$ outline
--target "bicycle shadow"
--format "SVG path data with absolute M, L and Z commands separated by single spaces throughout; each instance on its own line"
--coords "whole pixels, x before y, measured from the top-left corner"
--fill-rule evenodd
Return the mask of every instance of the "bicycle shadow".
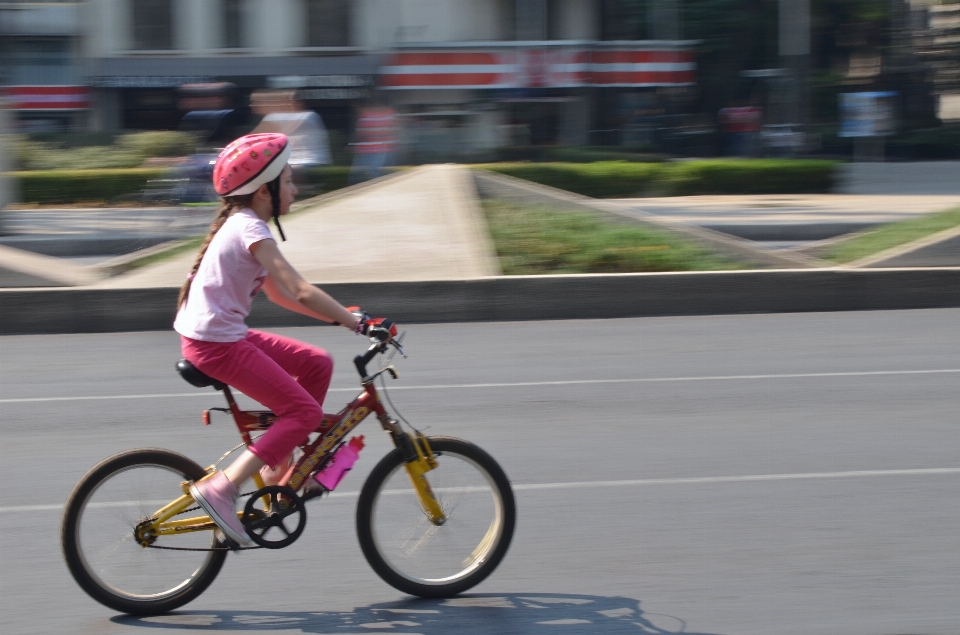
M 621 597 L 531 593 L 506 595 L 476 594 L 441 600 L 412 599 L 359 607 L 350 612 L 209 611 L 180 611 L 161 616 L 147 617 L 117 616 L 110 619 L 113 623 L 151 628 L 223 632 L 258 632 L 283 631 L 287 633 L 357 633 L 388 632 L 398 635 L 446 635 L 452 632 L 464 635 L 548 634 L 561 631 L 564 635 L 615 635 L 625 633 L 664 635 L 674 633 L 689 635 L 708 635 L 687 632 L 685 622 L 679 618 L 645 613 L 637 600 Z

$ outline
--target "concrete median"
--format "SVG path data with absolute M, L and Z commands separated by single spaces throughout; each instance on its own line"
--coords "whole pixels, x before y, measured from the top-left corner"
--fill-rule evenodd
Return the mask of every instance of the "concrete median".
M 497 277 L 456 280 L 324 284 L 323 289 L 346 304 L 357 304 L 378 315 L 387 315 L 402 322 L 444 322 L 566 319 L 784 312 L 880 310 L 960 307 L 960 268 L 783 270 Z M 0 289 L 0 334 L 80 333 L 170 329 L 174 317 L 177 288 L 161 287 L 142 289 Z M 256 298 L 248 323 L 254 327 L 317 325 L 316 321 L 272 305 L 262 296 Z

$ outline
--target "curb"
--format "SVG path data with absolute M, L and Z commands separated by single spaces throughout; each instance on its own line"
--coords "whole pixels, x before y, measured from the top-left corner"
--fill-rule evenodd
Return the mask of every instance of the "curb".
M 406 282 L 324 284 L 323 289 L 346 304 L 357 304 L 374 313 L 389 316 L 402 323 L 578 319 L 755 313 L 917 309 L 960 307 L 960 267 L 945 268 L 784 270 L 495 277 L 473 279 Z M 88 333 L 171 329 L 178 288 L 152 288 L 148 289 L 60 289 L 0 290 L 0 334 Z M 261 295 L 255 299 L 248 323 L 251 327 L 269 327 L 318 325 L 317 321 L 272 305 Z

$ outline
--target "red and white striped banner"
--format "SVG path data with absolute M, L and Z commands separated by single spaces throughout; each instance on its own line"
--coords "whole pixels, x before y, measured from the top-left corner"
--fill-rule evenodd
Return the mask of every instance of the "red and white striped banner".
M 8 86 L 0 88 L 0 93 L 4 98 L 7 108 L 15 110 L 80 110 L 89 108 L 89 89 L 85 86 Z
M 605 50 L 591 52 L 591 84 L 595 86 L 662 86 L 691 85 L 695 83 L 696 65 L 693 50 Z
M 591 86 L 616 86 L 633 87 L 690 85 L 695 83 L 696 67 L 693 50 L 649 50 L 611 49 L 597 50 L 544 48 L 528 50 L 523 49 L 475 51 L 436 50 L 416 52 L 401 52 L 391 55 L 380 69 L 381 85 L 387 89 L 452 89 L 565 88 Z

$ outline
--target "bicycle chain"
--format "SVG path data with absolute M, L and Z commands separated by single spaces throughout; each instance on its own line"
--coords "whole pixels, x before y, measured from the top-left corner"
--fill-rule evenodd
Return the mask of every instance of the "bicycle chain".
M 261 549 L 261 546 L 249 547 L 239 547 L 234 548 L 228 547 L 200 548 L 190 548 L 178 547 L 162 546 L 151 544 L 145 547 L 150 548 L 169 550 L 192 551 L 235 551 Z M 199 510 L 202 508 L 198 505 L 193 507 L 182 510 L 178 515 L 193 511 Z M 238 498 L 248 497 L 256 492 L 241 493 Z

